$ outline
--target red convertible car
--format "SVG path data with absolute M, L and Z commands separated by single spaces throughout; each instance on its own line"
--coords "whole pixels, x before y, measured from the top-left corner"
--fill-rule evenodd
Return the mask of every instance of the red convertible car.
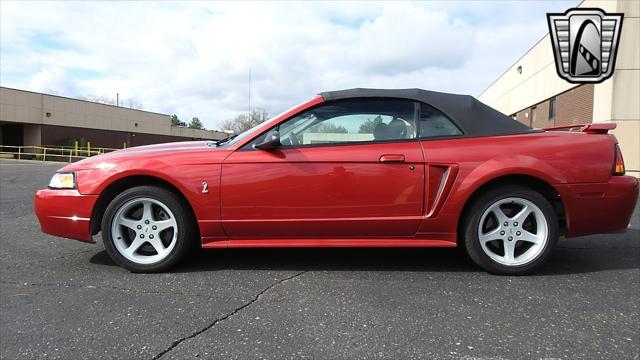
M 589 124 L 576 131 L 533 130 L 471 97 L 415 89 L 399 90 L 354 89 L 322 93 L 311 100 L 248 131 L 217 142 L 196 141 L 136 147 L 82 160 L 64 167 L 54 175 L 48 187 L 35 194 L 35 210 L 44 233 L 90 242 L 100 231 L 106 250 L 115 262 L 134 272 L 164 271 L 185 258 L 192 244 L 197 243 L 203 248 L 288 247 L 463 247 L 475 263 L 488 271 L 503 274 L 523 274 L 538 268 L 549 256 L 559 236 L 569 237 L 626 230 L 638 196 L 638 179 L 625 175 L 622 156 L 615 137 L 607 133 L 615 124 Z

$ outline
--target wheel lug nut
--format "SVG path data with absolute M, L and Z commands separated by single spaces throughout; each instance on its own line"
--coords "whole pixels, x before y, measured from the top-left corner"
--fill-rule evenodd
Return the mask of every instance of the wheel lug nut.
M 141 225 L 137 225 L 137 229 L 142 229 L 142 226 Z
M 155 226 L 152 226 L 152 229 L 155 230 L 157 229 L 157 226 L 153 225 Z
M 154 238 L 154 235 L 150 234 L 152 235 L 149 235 L 149 238 L 152 239 Z
M 145 224 L 149 224 L 149 220 L 145 220 Z
M 514 238 L 510 236 L 509 238 L 508 236 L 508 241 L 512 241 L 513 239 Z
M 140 234 L 140 238 L 144 238 L 144 234 Z
M 520 230 L 519 232 L 518 230 L 516 233 L 517 236 L 520 236 L 521 234 Z
M 515 226 L 518 226 L 518 223 L 516 222 L 515 221 L 513 225 Z
M 504 226 L 508 226 L 508 222 L 504 222 Z
M 500 231 L 500 235 L 504 235 L 505 233 L 505 231 Z

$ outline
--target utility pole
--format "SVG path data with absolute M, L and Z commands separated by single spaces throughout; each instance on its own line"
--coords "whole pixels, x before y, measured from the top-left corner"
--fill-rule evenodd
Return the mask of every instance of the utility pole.
M 120 107 L 119 106 L 119 93 L 117 93 L 116 96 L 116 106 Z

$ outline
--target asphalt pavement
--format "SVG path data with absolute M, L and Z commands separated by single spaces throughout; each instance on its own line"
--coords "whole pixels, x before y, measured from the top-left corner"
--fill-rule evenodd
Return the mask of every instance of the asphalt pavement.
M 560 241 L 549 262 L 537 274 L 521 277 L 496 276 L 485 273 L 458 249 L 260 249 L 200 251 L 172 272 L 161 274 L 133 274 L 113 264 L 100 244 L 88 244 L 41 234 L 31 205 L 34 191 L 47 185 L 52 173 L 62 165 L 0 160 L 0 358 L 5 359 L 209 359 L 305 358 L 324 359 L 409 359 L 442 358 L 467 359 L 577 358 L 590 359 L 638 359 L 640 351 L 640 217 L 636 208 L 631 229 L 623 234 L 598 235 Z

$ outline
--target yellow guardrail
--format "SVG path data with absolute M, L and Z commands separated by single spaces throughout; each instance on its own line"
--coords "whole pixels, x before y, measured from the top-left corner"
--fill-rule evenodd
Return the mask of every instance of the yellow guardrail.
M 112 148 L 91 148 L 90 143 L 85 147 L 45 146 L 22 146 L 0 145 L 0 155 L 9 156 L 15 159 L 23 159 L 47 161 L 74 162 L 89 157 L 117 150 Z
M 42 145 L 42 147 L 58 149 L 73 150 L 77 150 L 82 151 L 80 150 L 85 149 L 88 147 L 92 150 L 100 150 L 101 153 L 106 152 L 118 150 L 120 150 L 116 148 L 96 147 L 91 146 L 89 141 L 88 143 L 87 141 L 87 146 L 83 147 L 79 145 L 77 146 L 54 145 Z

